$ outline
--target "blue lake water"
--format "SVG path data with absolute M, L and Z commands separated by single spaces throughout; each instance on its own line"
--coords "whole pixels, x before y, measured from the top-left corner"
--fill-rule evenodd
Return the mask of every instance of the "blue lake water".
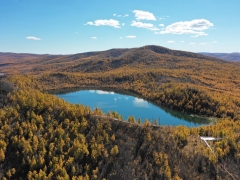
M 58 97 L 63 99 L 71 103 L 78 104 L 82 104 L 90 107 L 93 111 L 96 107 L 102 110 L 105 114 L 110 110 L 111 112 L 114 111 L 123 116 L 125 120 L 130 116 L 134 116 L 136 119 L 140 118 L 143 123 L 147 117 L 148 121 L 156 122 L 160 125 L 172 125 L 170 126 L 184 125 L 190 127 L 192 127 L 209 124 L 211 122 L 205 118 L 195 117 L 179 112 L 167 109 L 163 109 L 143 99 L 136 97 L 128 95 L 119 94 L 112 91 L 94 90 L 82 90 L 63 94 L 57 94 Z

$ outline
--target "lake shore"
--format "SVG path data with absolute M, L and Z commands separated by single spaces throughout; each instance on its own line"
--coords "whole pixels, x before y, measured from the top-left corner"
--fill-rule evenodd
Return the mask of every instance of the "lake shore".
M 51 93 L 72 103 L 78 103 L 89 106 L 94 109 L 96 107 L 103 110 L 104 113 L 107 113 L 108 110 L 112 111 L 116 111 L 124 116 L 126 120 L 128 116 L 133 115 L 137 119 L 139 116 L 143 122 L 146 118 L 151 121 L 158 121 L 159 124 L 170 125 L 184 125 L 191 126 L 208 125 L 214 122 L 208 120 L 208 117 L 199 117 L 197 116 L 193 117 L 186 113 L 177 111 L 162 107 L 151 102 L 135 94 L 131 93 L 131 94 L 126 91 L 121 91 L 121 94 L 114 89 L 110 88 L 93 88 L 87 87 L 89 88 L 78 88 L 64 89 L 55 91 L 51 91 Z M 137 106 L 141 106 L 142 110 L 137 112 L 133 111 L 128 110 L 134 107 L 130 107 L 122 111 L 126 106 L 130 106 L 130 99 L 134 104 L 138 103 Z M 142 114 L 146 114 L 152 106 L 159 108 L 164 112 L 153 113 L 153 112 L 149 113 L 147 117 Z M 90 103 L 93 103 L 97 99 L 98 99 L 97 94 L 104 95 L 106 98 L 98 100 L 94 106 Z M 117 106 L 116 102 L 117 103 L 121 99 L 126 99 L 128 100 L 127 104 L 122 104 Z M 111 99 L 107 99 L 106 95 L 111 95 Z M 182 121 L 171 124 L 170 121 Z M 126 97 L 119 97 L 115 96 L 118 94 L 122 96 L 128 96 Z M 85 91 L 85 95 L 81 95 L 81 91 Z M 172 116 L 170 117 L 166 116 L 162 114 L 168 114 Z M 183 121 L 187 121 L 189 123 L 183 123 Z M 106 109 L 106 106 L 109 107 L 109 109 Z M 115 108 L 110 107 L 112 106 L 116 106 Z M 79 102 L 77 99 L 80 97 Z M 86 98 L 87 95 L 90 98 Z M 128 114 L 125 113 L 127 110 Z M 189 124 L 191 121 L 192 125 Z M 111 101 L 110 105 L 108 103 Z

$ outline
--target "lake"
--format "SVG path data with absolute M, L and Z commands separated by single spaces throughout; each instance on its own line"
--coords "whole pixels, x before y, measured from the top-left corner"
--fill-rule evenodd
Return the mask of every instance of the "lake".
M 130 116 L 134 116 L 136 119 L 141 118 L 142 124 L 146 118 L 150 121 L 153 122 L 153 121 L 160 125 L 169 125 L 171 126 L 184 125 L 188 127 L 194 127 L 209 124 L 210 120 L 206 118 L 200 117 L 191 116 L 184 113 L 162 108 L 151 103 L 143 99 L 129 95 L 124 94 L 120 94 L 112 91 L 94 90 L 80 90 L 80 91 L 65 93 L 61 93 L 57 94 L 58 97 L 63 99 L 71 103 L 78 104 L 82 104 L 90 107 L 93 111 L 96 107 L 102 110 L 105 114 L 110 110 L 111 112 L 114 111 L 123 116 L 125 120 Z

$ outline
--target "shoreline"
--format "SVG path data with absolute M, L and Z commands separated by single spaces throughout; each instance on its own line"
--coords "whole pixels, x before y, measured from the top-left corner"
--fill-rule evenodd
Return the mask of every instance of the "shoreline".
M 160 108 L 169 113 L 173 116 L 179 119 L 184 119 L 191 122 L 194 122 L 193 118 L 194 119 L 204 119 L 210 123 L 208 123 L 204 125 L 209 125 L 215 123 L 218 119 L 214 117 L 201 116 L 199 115 L 189 114 L 185 112 L 181 111 L 179 111 L 165 107 L 161 105 L 157 104 L 150 100 L 144 98 L 140 95 L 136 93 L 125 90 L 123 90 L 115 88 L 107 87 L 103 87 L 90 86 L 86 87 L 81 87 L 65 88 L 50 90 L 44 91 L 53 95 L 61 94 L 65 94 L 83 90 L 96 90 L 111 91 L 124 95 L 128 95 L 143 99 L 152 104 Z M 198 124 L 197 121 L 196 123 Z

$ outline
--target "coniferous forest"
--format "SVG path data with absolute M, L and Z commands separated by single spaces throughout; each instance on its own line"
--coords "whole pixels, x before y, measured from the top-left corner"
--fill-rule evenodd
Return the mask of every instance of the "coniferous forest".
M 85 53 L 65 56 L 57 55 L 0 54 L 0 72 L 5 73 L 0 82 L 0 179 L 158 179 L 240 179 L 240 64 L 189 52 L 177 51 L 157 46 L 146 46 L 141 48 L 127 49 L 114 49 L 102 52 Z M 145 99 L 168 108 L 199 116 L 214 117 L 219 119 L 210 125 L 193 128 L 188 128 L 184 126 L 154 126 L 148 121 L 139 122 L 132 116 L 126 121 L 122 120 L 121 115 L 114 111 L 104 115 L 100 109 L 91 109 L 87 106 L 71 104 L 50 94 L 48 90 L 58 90 L 79 87 L 111 88 L 117 91 L 125 91 L 136 94 Z M 212 150 L 198 136 L 213 136 L 220 139 L 209 143 Z

